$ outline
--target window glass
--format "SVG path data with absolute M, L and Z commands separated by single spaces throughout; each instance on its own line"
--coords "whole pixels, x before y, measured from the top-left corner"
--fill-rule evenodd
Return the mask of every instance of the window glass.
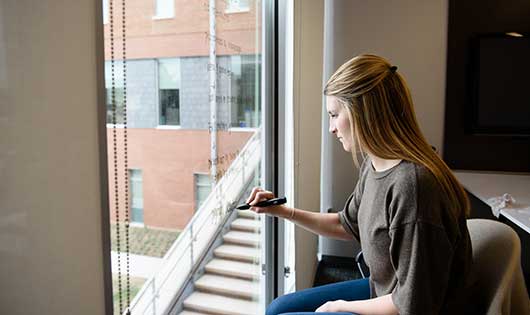
M 231 68 L 232 72 L 231 85 L 231 92 L 235 97 L 231 104 L 231 127 L 248 127 L 257 128 L 260 117 L 261 108 L 260 103 L 261 92 L 260 87 L 261 73 L 260 60 L 254 55 L 239 55 L 231 57 Z
M 109 0 L 102 0 L 103 2 L 103 20 L 104 24 L 107 24 L 109 20 Z
M 124 88 L 118 88 L 120 87 L 114 89 L 114 103 L 113 100 L 113 95 L 112 88 L 106 88 L 106 99 L 107 109 L 106 114 L 108 124 L 123 124 L 124 120 Z M 114 110 L 114 104 L 116 107 Z
M 142 175 L 142 171 L 137 169 L 130 169 L 130 178 L 131 186 L 130 184 L 131 196 L 131 222 L 136 223 L 144 223 L 143 216 L 143 188 Z
M 202 205 L 211 192 L 211 181 L 209 175 L 210 174 L 195 174 L 196 199 L 196 205 L 195 210 L 199 209 Z
M 243 1 L 230 3 L 223 1 L 128 0 L 123 11 L 123 1 L 108 1 L 108 8 L 115 16 L 105 26 L 105 86 L 107 94 L 107 138 L 109 194 L 113 266 L 121 265 L 122 285 L 114 284 L 115 315 L 125 313 L 119 307 L 122 296 L 122 306 L 126 306 L 126 256 L 123 251 L 130 249 L 130 303 L 132 314 L 151 314 L 197 312 L 193 307 L 184 306 L 184 310 L 170 308 L 180 305 L 194 294 L 185 289 L 190 273 L 209 274 L 202 281 L 209 281 L 213 275 L 199 266 L 206 259 L 226 260 L 212 254 L 208 244 L 219 244 L 216 239 L 225 239 L 241 253 L 252 253 L 253 257 L 242 257 L 238 263 L 248 264 L 239 275 L 217 275 L 228 279 L 246 279 L 247 286 L 255 289 L 251 292 L 211 292 L 217 299 L 238 298 L 253 309 L 251 313 L 262 313 L 256 309 L 262 296 L 259 291 L 261 250 L 259 228 L 262 221 L 259 216 L 233 210 L 235 205 L 243 202 L 253 185 L 260 185 L 259 171 L 261 166 L 260 102 L 262 41 L 261 32 L 262 1 Z M 239 14 L 225 14 L 227 4 L 238 10 Z M 230 224 L 235 219 L 243 231 L 236 232 Z M 113 104 L 116 104 L 116 123 L 120 128 L 113 127 Z M 233 313 L 234 310 L 214 309 L 212 313 Z M 119 283 L 119 269 L 113 268 L 114 277 Z M 136 267 L 144 262 L 153 262 L 141 270 Z M 220 309 L 230 303 L 219 303 Z M 124 11 L 126 21 L 121 20 Z
M 159 94 L 160 112 L 159 125 L 180 125 L 180 100 L 179 96 L 180 82 L 180 59 L 175 58 L 173 59 L 161 59 L 158 61 L 159 85 Z
M 107 60 L 105 63 L 105 84 L 106 90 L 107 120 L 107 124 L 114 124 L 113 118 L 115 114 L 116 124 L 123 124 L 124 120 L 124 97 L 123 64 L 121 61 L 115 60 L 113 64 L 112 62 Z M 114 80 L 114 96 L 113 94 L 112 83 Z M 116 105 L 115 113 L 113 106 Z
M 155 0 L 155 18 L 169 18 L 174 16 L 174 0 Z

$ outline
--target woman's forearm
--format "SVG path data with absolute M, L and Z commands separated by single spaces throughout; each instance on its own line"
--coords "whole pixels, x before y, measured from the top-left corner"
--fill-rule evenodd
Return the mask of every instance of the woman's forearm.
M 294 214 L 293 218 L 290 218 L 292 213 L 292 208 L 289 207 L 288 215 L 284 216 L 284 218 L 288 219 L 307 230 L 308 230 L 316 234 L 342 240 L 352 240 L 354 237 L 345 231 L 341 224 L 337 213 L 319 213 L 298 209 L 294 209 Z
M 391 293 L 383 296 L 371 299 L 365 300 L 351 301 L 345 302 L 345 307 L 344 311 L 356 313 L 363 315 L 397 315 L 399 312 L 392 300 Z

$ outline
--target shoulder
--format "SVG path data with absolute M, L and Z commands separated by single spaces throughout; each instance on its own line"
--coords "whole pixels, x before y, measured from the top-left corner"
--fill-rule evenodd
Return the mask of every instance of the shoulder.
M 393 173 L 394 178 L 402 180 L 406 180 L 410 181 L 414 180 L 418 180 L 422 181 L 431 179 L 433 176 L 431 172 L 424 166 L 415 162 L 403 160 L 396 169 Z
M 434 189 L 438 189 L 438 183 L 433 173 L 424 166 L 410 161 L 402 161 L 398 168 L 393 173 L 390 181 L 394 191 L 397 194 L 403 194 L 407 196 L 420 194 Z
M 425 166 L 409 161 L 403 161 L 398 169 L 392 175 L 390 187 L 390 200 L 388 209 L 391 226 L 406 224 L 413 222 L 422 221 L 437 225 L 440 223 L 440 213 L 443 206 L 441 189 L 434 174 L 428 170 Z

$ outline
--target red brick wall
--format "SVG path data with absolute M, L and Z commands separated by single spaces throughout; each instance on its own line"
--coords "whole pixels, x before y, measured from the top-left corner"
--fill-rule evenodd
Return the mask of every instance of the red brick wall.
M 193 214 L 195 196 L 193 178 L 193 172 L 209 173 L 208 160 L 210 156 L 210 136 L 207 130 L 169 130 L 147 129 L 128 129 L 128 168 L 142 169 L 144 206 L 144 221 L 147 226 L 174 229 L 183 229 Z M 156 58 L 186 56 L 207 56 L 209 49 L 208 35 L 209 29 L 208 0 L 175 0 L 175 17 L 170 19 L 153 20 L 155 0 L 128 0 L 126 11 L 126 59 Z M 225 14 L 226 2 L 222 0 L 216 1 L 218 15 L 216 21 L 217 38 L 224 40 L 217 44 L 217 55 L 238 54 L 248 54 L 260 52 L 261 13 L 252 6 L 248 12 Z M 229 154 L 241 149 L 251 135 L 249 132 L 225 132 L 219 132 L 218 143 L 218 156 Z M 122 59 L 122 35 L 121 2 L 114 0 L 114 59 Z M 115 197 L 114 186 L 113 129 L 108 128 L 109 193 L 112 222 L 114 221 Z M 123 129 L 117 129 L 118 169 L 123 173 Z M 110 23 L 105 25 L 105 59 L 110 60 Z M 119 173 L 119 208 L 124 209 L 124 174 Z M 241 48 L 241 52 L 234 48 L 229 43 Z M 119 214 L 123 220 L 123 213 Z
M 155 0 L 131 0 L 127 2 L 126 17 L 127 59 L 170 57 L 185 56 L 207 56 L 209 49 L 208 35 L 209 29 L 208 0 L 175 0 L 175 17 L 170 19 L 153 20 Z M 225 14 L 226 2 L 221 0 L 216 1 L 218 14 L 216 20 L 217 38 L 227 41 L 225 46 L 222 42 L 217 44 L 217 55 L 238 54 L 253 54 L 261 51 L 260 43 L 261 17 L 261 9 L 257 13 L 254 7 L 254 1 L 250 1 L 251 5 L 249 12 L 233 13 Z M 121 8 L 120 3 L 115 2 L 114 17 L 115 59 L 122 59 L 122 45 Z M 110 61 L 110 22 L 105 27 L 105 59 Z M 242 48 L 240 52 L 229 47 L 228 42 Z
M 127 129 L 127 165 L 129 169 L 136 168 L 142 170 L 143 188 L 144 222 L 146 226 L 171 229 L 183 229 L 194 213 L 195 202 L 194 179 L 194 172 L 209 173 L 210 145 L 210 135 L 207 130 L 176 130 L 138 129 Z M 234 132 L 220 131 L 218 135 L 218 156 L 228 155 L 241 149 L 251 136 L 252 132 Z M 107 127 L 109 188 L 109 196 L 111 221 L 115 222 L 114 160 L 113 145 L 113 129 Z M 124 186 L 123 129 L 116 129 L 116 137 L 118 162 L 119 200 L 120 209 L 124 209 L 125 191 Z M 120 212 L 121 220 L 125 217 Z

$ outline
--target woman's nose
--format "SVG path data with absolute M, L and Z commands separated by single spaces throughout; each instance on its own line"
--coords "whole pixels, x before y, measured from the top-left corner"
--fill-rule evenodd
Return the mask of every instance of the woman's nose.
M 333 134 L 336 132 L 336 129 L 331 123 L 329 127 L 329 132 Z

